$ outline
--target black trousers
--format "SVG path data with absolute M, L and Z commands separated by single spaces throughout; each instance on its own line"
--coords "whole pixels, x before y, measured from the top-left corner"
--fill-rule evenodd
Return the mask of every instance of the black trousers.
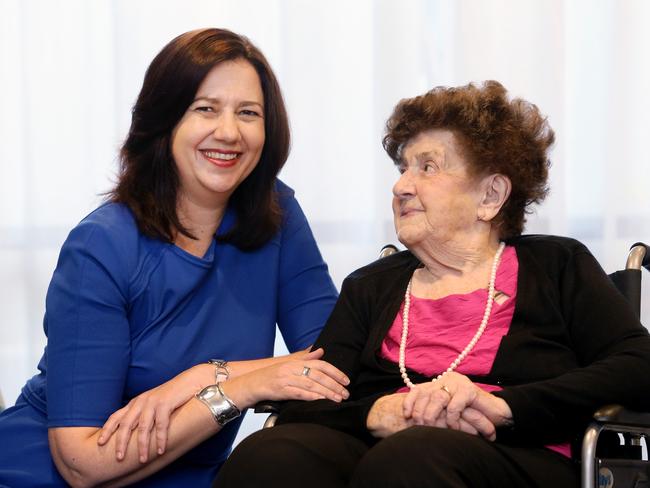
M 579 486 L 579 468 L 571 461 L 556 453 L 546 449 L 513 447 L 487 441 L 479 437 L 452 430 L 429 427 L 412 427 L 382 440 L 371 446 L 353 436 L 316 424 L 287 424 L 259 431 L 245 439 L 234 451 L 221 470 L 213 486 L 220 488 L 240 488 L 307 487 L 311 488 L 360 487 L 462 487 L 481 488 L 485 487 L 514 488 L 532 487 L 575 488 Z

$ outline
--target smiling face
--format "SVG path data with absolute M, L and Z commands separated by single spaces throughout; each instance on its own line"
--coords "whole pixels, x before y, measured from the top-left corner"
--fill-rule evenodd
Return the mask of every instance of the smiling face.
M 395 228 L 400 242 L 410 248 L 429 242 L 437 245 L 464 241 L 481 226 L 478 217 L 480 204 L 484 197 L 484 191 L 481 179 L 470 176 L 467 164 L 459 149 L 453 133 L 448 130 L 436 129 L 420 133 L 408 142 L 402 150 L 402 161 L 399 167 L 401 175 L 393 188 L 393 207 Z
M 253 170 L 259 161 L 265 143 L 264 109 L 264 98 L 259 76 L 251 64 L 244 60 L 235 60 L 221 63 L 212 68 L 199 87 L 192 103 L 174 129 L 171 144 L 172 154 L 177 167 L 180 183 L 179 191 L 186 198 L 202 206 L 223 206 L 238 186 Z

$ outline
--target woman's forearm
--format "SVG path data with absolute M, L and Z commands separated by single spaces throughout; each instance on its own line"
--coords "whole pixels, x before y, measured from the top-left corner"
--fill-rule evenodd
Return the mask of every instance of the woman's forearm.
M 230 378 L 235 378 L 265 367 L 271 366 L 277 363 L 293 359 L 300 359 L 308 354 L 310 348 L 293 353 L 285 355 L 252 360 L 230 361 L 228 363 L 228 369 L 230 374 Z M 321 354 L 316 357 L 320 357 L 323 355 Z
M 49 436 L 52 455 L 61 475 L 73 486 L 92 486 L 97 485 L 120 486 L 137 481 L 155 472 L 220 430 L 208 408 L 193 396 L 205 382 L 205 365 L 199 365 L 160 386 L 141 395 L 112 415 L 103 430 L 93 427 L 66 427 L 50 429 Z M 313 358 L 322 356 L 322 351 L 303 355 L 300 359 L 273 362 L 270 367 L 258 368 L 249 373 L 233 377 L 220 385 L 224 393 L 241 410 L 249 408 L 262 399 L 278 400 L 327 398 L 339 402 L 348 396 L 344 386 L 350 383 L 344 374 L 329 364 Z M 160 447 L 154 438 L 159 427 L 164 450 L 161 455 L 158 451 Z M 156 419 L 156 405 L 173 412 L 170 416 L 163 413 Z M 171 396 L 180 397 L 182 401 L 159 401 L 154 398 Z M 123 454 L 118 459 L 116 449 Z M 310 374 L 303 374 L 305 367 Z
M 93 427 L 67 427 L 50 429 L 49 434 L 50 447 L 54 461 L 59 471 L 69 484 L 74 487 L 97 486 L 123 486 L 145 478 L 159 470 L 219 431 L 220 427 L 215 421 L 209 409 L 199 401 L 193 398 L 174 412 L 170 420 L 167 448 L 164 454 L 158 455 L 155 442 L 150 442 L 148 462 L 142 463 L 139 458 L 138 447 L 138 429 L 131 431 L 131 438 L 122 460 L 117 460 L 115 453 L 115 437 L 111 438 L 104 446 L 98 446 L 97 439 L 100 429 Z

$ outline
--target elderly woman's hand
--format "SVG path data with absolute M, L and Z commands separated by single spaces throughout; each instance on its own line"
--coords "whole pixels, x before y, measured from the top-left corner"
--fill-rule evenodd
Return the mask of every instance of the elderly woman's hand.
M 478 393 L 478 388 L 466 376 L 453 372 L 445 374 L 440 380 L 415 385 L 409 392 L 404 401 L 403 409 L 405 417 L 414 419 L 415 423 L 431 425 L 445 411 L 447 426 L 456 429 L 460 428 L 458 424 L 463 410 L 472 404 Z
M 366 426 L 368 430 L 374 437 L 383 438 L 407 428 L 415 424 L 413 420 L 405 418 L 403 414 L 403 402 L 407 395 L 406 393 L 397 393 L 381 397 L 376 401 L 371 408 L 367 417 Z
M 481 436 L 492 441 L 496 438 L 496 426 L 495 421 L 505 413 L 501 405 L 497 405 L 499 400 L 505 404 L 502 400 L 489 394 L 477 386 L 465 376 L 458 373 L 447 373 L 438 381 L 415 385 L 407 395 L 403 404 L 403 414 L 406 419 L 413 419 L 415 424 L 450 428 Z

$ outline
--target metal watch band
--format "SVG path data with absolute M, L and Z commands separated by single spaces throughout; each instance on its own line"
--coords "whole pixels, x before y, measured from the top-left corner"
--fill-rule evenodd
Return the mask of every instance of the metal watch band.
M 237 406 L 225 395 L 219 383 L 208 386 L 195 395 L 196 397 L 209 408 L 216 422 L 222 427 L 232 420 L 240 416 L 241 412 Z
M 216 369 L 215 374 L 216 384 L 220 383 L 229 379 L 230 371 L 228 367 L 228 361 L 221 359 L 211 359 L 207 362 L 214 365 Z

